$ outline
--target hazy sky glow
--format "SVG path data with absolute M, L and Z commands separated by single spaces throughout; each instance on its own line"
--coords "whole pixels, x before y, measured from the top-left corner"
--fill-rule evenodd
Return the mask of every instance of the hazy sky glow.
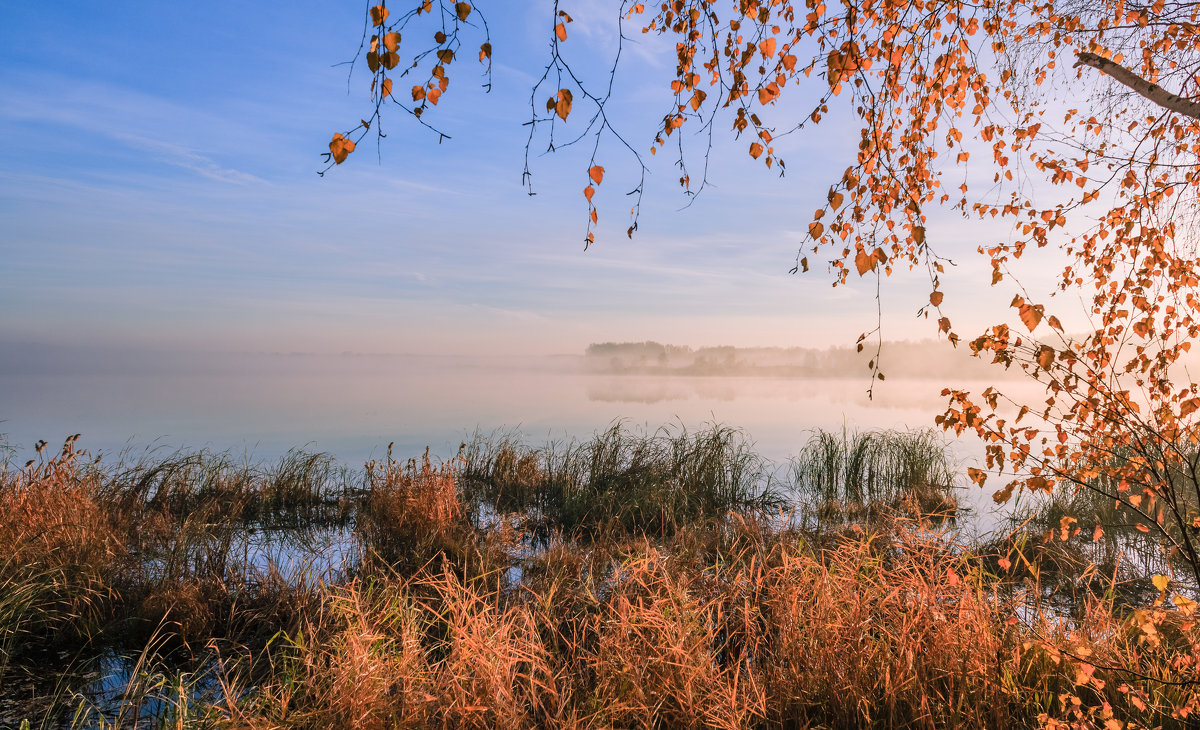
M 530 84 L 542 68 L 552 21 L 548 3 L 478 3 L 488 14 L 496 63 L 491 94 L 480 93 L 472 54 L 453 64 L 452 87 L 432 119 L 453 137 L 443 143 L 397 111 L 384 121 L 390 136 L 378 153 L 367 143 L 325 179 L 315 175 L 330 135 L 366 114 L 365 76 L 356 76 L 347 96 L 346 69 L 362 30 L 364 3 L 322 0 L 281 3 L 6 3 L 0 10 L 0 128 L 7 143 L 0 152 L 0 341 L 110 343 L 169 349 L 341 352 L 579 352 L 592 341 L 652 339 L 683 344 L 796 345 L 846 344 L 874 324 L 873 280 L 834 290 L 822 264 L 803 277 L 787 274 L 812 211 L 848 162 L 855 128 L 830 124 L 818 134 L 784 140 L 789 175 L 782 180 L 745 156 L 743 142 L 719 145 L 712 158 L 713 188 L 686 211 L 669 155 L 654 158 L 638 234 L 629 241 L 626 192 L 637 180 L 611 141 L 600 150 L 609 172 L 597 198 L 602 217 L 596 246 L 582 251 L 586 149 L 541 157 L 534 168 L 537 197 L 526 196 L 521 180 Z M 623 121 L 631 141 L 645 153 L 664 109 L 667 68 L 653 38 L 637 36 L 620 82 Z M 1011 292 L 978 293 L 985 270 L 969 256 L 981 230 L 948 219 L 930 224 L 931 239 L 964 262 L 948 281 L 946 304 L 963 319 L 1011 297 Z M 929 288 L 920 274 L 884 281 L 886 335 L 897 338 L 934 336 L 935 326 L 912 318 Z M 575 17 L 569 49 L 600 64 L 612 55 L 614 2 L 563 3 Z

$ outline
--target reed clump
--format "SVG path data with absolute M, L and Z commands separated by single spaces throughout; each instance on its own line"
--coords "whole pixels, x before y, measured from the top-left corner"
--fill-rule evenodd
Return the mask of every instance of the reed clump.
M 114 587 L 121 582 L 128 558 L 127 547 L 114 520 L 97 497 L 98 476 L 83 463 L 85 455 L 76 450 L 73 436 L 58 453 L 15 472 L 6 472 L 0 480 L 0 544 L 5 548 L 0 563 L 0 680 L 7 665 L 29 651 L 89 637 L 101 629 L 104 615 L 115 601 Z
M 463 477 L 466 496 L 475 504 L 486 505 L 490 512 L 515 512 L 528 515 L 543 533 L 558 530 L 584 537 L 612 531 L 667 536 L 687 524 L 720 518 L 729 511 L 752 512 L 775 511 L 787 502 L 764 460 L 755 453 L 741 431 L 717 425 L 694 433 L 665 427 L 652 433 L 639 433 L 618 422 L 586 441 L 571 440 L 535 450 L 509 437 L 491 438 L 478 436 L 465 447 Z
M 366 489 L 355 525 L 356 532 L 367 549 L 390 567 L 412 572 L 447 559 L 461 558 L 475 546 L 475 536 L 466 520 L 457 485 L 454 462 L 446 462 L 435 466 L 427 450 L 419 460 L 414 458 L 402 463 L 395 460 L 391 445 L 383 462 L 370 461 L 366 466 Z
M 812 519 L 828 525 L 850 522 L 866 522 L 897 515 L 920 518 L 949 519 L 956 515 L 959 506 L 955 494 L 958 470 L 952 460 L 945 443 L 932 430 L 845 432 L 840 434 L 817 429 L 791 464 L 792 480 L 797 495 L 805 504 Z

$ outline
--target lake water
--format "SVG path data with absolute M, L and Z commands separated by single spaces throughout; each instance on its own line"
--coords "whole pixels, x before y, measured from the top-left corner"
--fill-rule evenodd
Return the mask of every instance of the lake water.
M 59 358 L 43 353 L 36 357 L 0 359 L 0 431 L 16 451 L 14 462 L 33 457 L 33 443 L 44 438 L 55 449 L 67 435 L 82 433 L 79 446 L 112 459 L 123 450 L 209 448 L 270 461 L 295 446 L 328 452 L 350 467 L 382 456 L 393 441 L 397 458 L 419 455 L 428 445 L 434 455 L 449 459 L 475 430 L 517 429 L 534 446 L 555 438 L 586 437 L 620 419 L 635 427 L 655 429 L 668 423 L 693 430 L 715 422 L 742 429 L 763 456 L 780 463 L 799 451 L 812 429 L 929 428 L 944 405 L 945 380 L 893 379 L 876 384 L 874 399 L 867 399 L 868 373 L 850 373 L 844 378 L 716 377 L 602 374 L 586 372 L 577 357 L 484 359 L 462 357 L 261 355 L 131 357 L 100 354 Z M 982 450 L 974 438 L 951 441 L 951 448 L 964 466 L 977 460 Z M 951 385 L 980 392 L 986 382 L 956 382 Z
M 811 429 L 929 428 L 945 400 L 939 394 L 945 382 L 928 380 L 891 380 L 877 385 L 874 400 L 867 400 L 868 374 L 836 379 L 619 375 L 584 372 L 578 358 L 512 359 L 382 356 L 232 356 L 134 364 L 124 368 L 103 361 L 41 370 L 9 368 L 0 381 L 0 429 L 23 458 L 39 438 L 56 447 L 66 436 L 82 432 L 81 447 L 108 453 L 149 445 L 243 451 L 269 460 L 297 445 L 329 452 L 351 465 L 379 455 L 394 440 L 397 456 L 418 455 L 426 446 L 446 458 L 476 429 L 518 428 L 532 443 L 565 436 L 587 436 L 619 419 L 644 428 L 678 423 L 690 429 L 716 422 L 744 429 L 764 456 L 779 460 L 797 452 Z

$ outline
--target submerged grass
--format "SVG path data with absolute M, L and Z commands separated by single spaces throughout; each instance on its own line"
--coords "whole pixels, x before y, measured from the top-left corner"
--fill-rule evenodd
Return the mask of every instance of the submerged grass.
M 817 429 L 791 465 L 794 485 L 800 499 L 806 503 L 813 518 L 824 523 L 870 520 L 883 515 L 901 513 L 913 516 L 953 517 L 959 507 L 954 495 L 958 470 L 949 455 L 946 445 L 935 432 L 929 430 L 903 431 L 831 432 Z
M 61 453 L 0 475 L 0 540 L 14 548 L 0 563 L 0 726 L 28 719 L 31 727 L 318 728 L 581 728 L 585 727 L 842 728 L 1115 727 L 1110 720 L 1151 727 L 1186 727 L 1198 705 L 1200 638 L 1192 599 L 1172 589 L 1119 601 L 1114 588 L 1070 593 L 1071 611 L 1045 599 L 1046 556 L 1013 552 L 1014 538 L 988 546 L 966 542 L 934 517 L 954 511 L 955 471 L 941 443 L 930 433 L 815 434 L 782 479 L 739 432 L 722 427 L 640 433 L 618 424 L 590 439 L 531 448 L 512 436 L 477 437 L 453 460 L 385 458 L 352 475 L 326 456 L 295 452 L 267 468 L 208 452 L 151 455 L 105 467 L 67 444 Z M 320 533 L 340 535 L 346 562 L 285 569 L 283 561 L 254 547 L 255 535 L 287 533 L 301 546 Z M 1099 581 L 1100 573 L 1063 562 L 1062 576 Z M 1053 509 L 1074 512 L 1086 505 L 1062 503 Z

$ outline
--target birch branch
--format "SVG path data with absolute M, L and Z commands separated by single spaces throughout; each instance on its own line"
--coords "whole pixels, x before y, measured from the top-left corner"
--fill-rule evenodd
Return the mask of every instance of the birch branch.
M 1156 104 L 1169 110 L 1194 119 L 1200 119 L 1200 102 L 1193 101 L 1172 93 L 1161 87 L 1148 81 L 1113 61 L 1087 51 L 1080 51 L 1077 55 L 1077 60 L 1073 67 L 1085 65 L 1096 69 Z

